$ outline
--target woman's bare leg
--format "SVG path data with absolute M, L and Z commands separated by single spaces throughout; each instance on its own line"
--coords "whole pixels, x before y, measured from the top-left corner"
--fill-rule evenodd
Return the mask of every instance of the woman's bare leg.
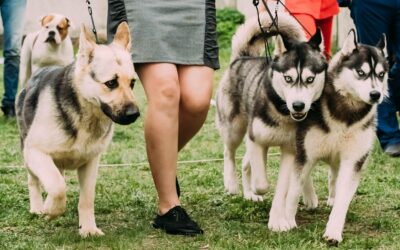
M 202 126 L 207 116 L 213 87 L 213 74 L 214 70 L 205 66 L 178 66 L 178 70 L 180 89 L 179 123 L 178 150 L 181 150 L 200 129 Z
M 175 185 L 178 141 L 179 111 L 180 91 L 178 73 L 176 66 L 172 64 L 162 63 L 147 64 L 135 65 L 138 74 L 144 87 L 146 93 L 148 104 L 147 113 L 145 119 L 145 135 L 147 154 L 155 185 L 158 193 L 159 201 L 159 210 L 160 214 L 164 214 L 172 208 L 180 204 Z

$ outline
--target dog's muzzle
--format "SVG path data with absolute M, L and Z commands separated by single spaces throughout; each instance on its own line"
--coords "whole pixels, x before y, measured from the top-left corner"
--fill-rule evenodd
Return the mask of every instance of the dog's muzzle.
M 47 43 L 56 43 L 56 41 L 55 37 L 56 33 L 54 31 L 50 31 L 48 34 L 48 36 L 46 40 L 44 41 Z
M 121 112 L 115 113 L 113 112 L 112 108 L 108 105 L 104 103 L 101 103 L 101 108 L 103 112 L 115 122 L 122 125 L 127 125 L 132 123 L 135 122 L 140 115 L 139 109 L 136 105 L 132 104 L 124 106 L 124 107 Z
M 296 101 L 292 103 L 292 107 L 294 111 L 295 112 L 290 112 L 290 115 L 292 119 L 298 122 L 302 121 L 306 118 L 308 113 L 306 112 L 301 112 L 303 111 L 305 107 L 305 103 L 301 101 Z

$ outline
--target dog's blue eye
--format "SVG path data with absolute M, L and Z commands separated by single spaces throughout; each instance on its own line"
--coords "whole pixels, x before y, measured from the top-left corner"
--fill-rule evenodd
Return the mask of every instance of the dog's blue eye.
M 380 72 L 378 75 L 379 78 L 383 78 L 385 74 L 384 72 Z
M 357 73 L 360 77 L 365 76 L 365 72 L 361 70 L 357 70 Z
M 310 83 L 308 84 L 313 83 L 314 79 L 314 77 L 309 77 L 306 79 L 306 83 Z
M 288 76 L 284 76 L 285 81 L 288 83 L 292 83 L 293 82 L 292 77 Z
M 113 89 L 117 88 L 119 84 L 118 83 L 117 79 L 113 79 L 113 80 L 108 81 L 104 83 L 109 89 Z

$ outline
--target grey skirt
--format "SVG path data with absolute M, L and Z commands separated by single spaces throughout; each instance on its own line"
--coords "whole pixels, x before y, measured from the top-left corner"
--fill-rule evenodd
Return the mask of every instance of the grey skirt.
M 186 65 L 204 65 L 215 69 L 219 69 L 217 37 L 216 32 L 216 19 L 215 0 L 155 0 L 151 1 L 143 0 L 125 0 L 125 6 L 121 5 L 121 0 L 109 0 L 109 13 L 108 20 L 109 40 L 115 31 L 116 25 L 122 21 L 127 20 L 131 29 L 132 41 L 132 57 L 134 63 L 146 63 L 163 62 Z

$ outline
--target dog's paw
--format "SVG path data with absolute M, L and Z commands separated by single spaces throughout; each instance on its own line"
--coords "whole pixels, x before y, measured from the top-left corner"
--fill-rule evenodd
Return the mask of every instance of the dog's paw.
M 333 207 L 334 203 L 334 198 L 328 198 L 327 203 L 328 206 Z
M 259 195 L 263 195 L 267 192 L 268 188 L 268 182 L 266 180 L 262 180 L 258 179 L 254 181 L 252 181 L 251 185 L 251 189 L 253 193 Z
M 49 196 L 46 199 L 44 206 L 43 213 L 44 214 L 45 214 L 47 219 L 53 219 L 64 213 L 66 208 L 66 198 L 65 196 L 61 196 L 56 198 Z
M 306 207 L 306 209 L 311 210 L 316 209 L 318 206 L 318 197 L 315 193 L 311 195 L 303 195 L 303 202 Z
M 100 229 L 95 226 L 89 227 L 85 226 L 81 226 L 81 228 L 79 230 L 79 234 L 84 238 L 91 236 L 102 236 L 105 234 Z
M 342 238 L 341 233 L 337 233 L 331 232 L 326 231 L 323 237 L 324 241 L 330 246 L 333 246 L 337 247 L 338 245 L 342 240 Z
M 44 214 L 44 210 L 43 205 L 39 204 L 41 205 L 35 205 L 30 207 L 30 212 L 31 214 L 40 215 Z
M 227 178 L 224 183 L 225 191 L 226 192 L 229 194 L 234 195 L 238 194 L 240 189 L 239 186 L 239 184 L 236 178 Z
M 283 232 L 288 231 L 296 227 L 297 227 L 296 223 L 294 220 L 292 221 L 287 220 L 286 218 L 282 216 L 280 217 L 275 217 L 275 218 L 270 216 L 269 222 L 268 223 L 268 227 L 271 231 L 278 232 Z
M 254 194 L 253 192 L 249 191 L 245 192 L 244 193 L 244 197 L 246 200 L 250 200 L 256 202 L 258 202 L 263 201 L 263 196 L 261 195 Z

